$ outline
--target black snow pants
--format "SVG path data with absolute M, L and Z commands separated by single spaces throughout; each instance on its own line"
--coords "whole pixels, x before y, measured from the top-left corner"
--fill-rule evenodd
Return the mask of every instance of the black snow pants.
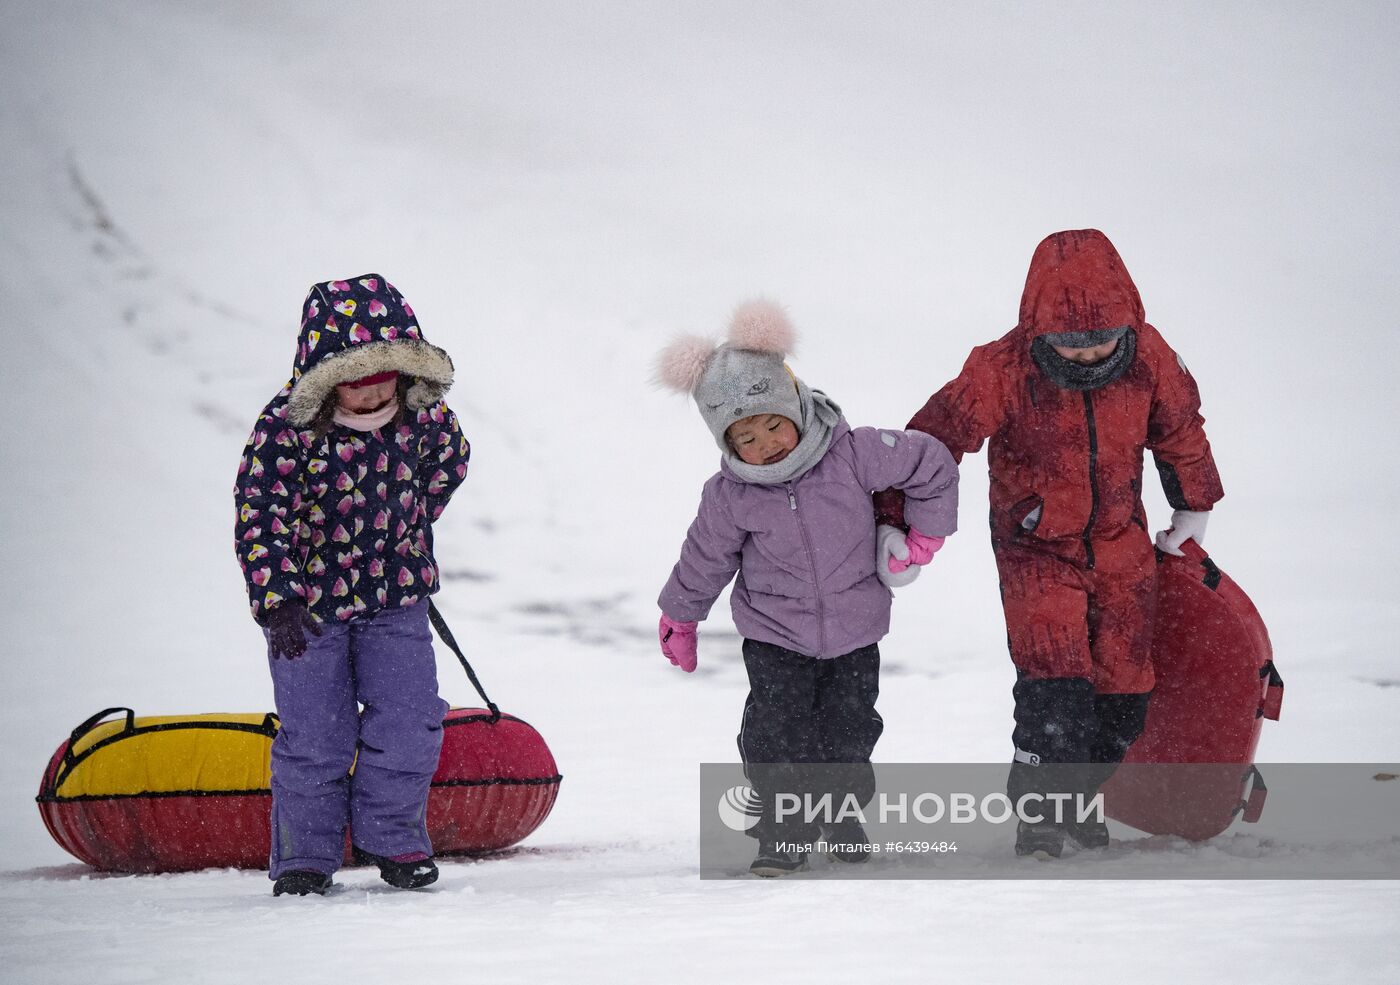
M 873 644 L 832 659 L 818 659 L 769 643 L 745 639 L 743 653 L 750 684 L 737 745 L 750 783 L 764 812 L 749 834 L 762 840 L 811 841 L 819 835 L 819 823 L 803 824 L 800 817 L 788 817 L 779 825 L 773 813 L 778 792 L 816 799 L 829 794 L 837 811 L 851 794 L 863 808 L 875 795 L 875 777 L 869 759 L 883 728 L 883 720 L 874 707 L 879 693 L 879 649 Z M 791 764 L 844 764 L 816 769 Z
M 1150 694 L 1096 694 L 1088 678 L 1029 679 L 1019 674 L 1013 689 L 1016 724 L 1012 734 L 1016 752 L 1008 777 L 1007 794 L 1014 805 L 1025 794 L 1069 793 L 1091 798 L 1112 774 L 1144 727 Z

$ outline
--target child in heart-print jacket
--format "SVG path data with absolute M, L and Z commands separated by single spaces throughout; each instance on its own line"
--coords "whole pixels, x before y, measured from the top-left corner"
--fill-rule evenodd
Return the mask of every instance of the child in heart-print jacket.
M 245 446 L 235 487 L 237 551 L 255 619 L 265 630 L 281 728 L 272 752 L 273 834 L 270 870 L 275 894 L 324 893 L 341 861 L 347 823 L 357 854 L 377 863 L 385 880 L 400 886 L 424 885 L 436 878 L 424 818 L 429 780 L 437 764 L 445 703 L 438 697 L 426 599 L 439 588 L 431 527 L 466 474 L 470 447 L 443 395 L 452 383 L 453 365 L 445 351 L 426 342 L 410 305 L 381 275 L 314 284 L 305 300 L 292 378 L 262 411 Z

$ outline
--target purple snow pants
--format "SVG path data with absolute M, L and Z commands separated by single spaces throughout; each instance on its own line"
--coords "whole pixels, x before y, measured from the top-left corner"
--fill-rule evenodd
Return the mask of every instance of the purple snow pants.
M 276 708 L 282 724 L 271 751 L 272 824 L 271 879 L 296 868 L 332 874 L 341 866 L 347 822 L 357 847 L 382 857 L 432 851 L 426 828 L 426 809 L 430 781 L 439 759 L 446 702 L 439 698 L 426 600 L 410 607 L 380 610 L 344 623 L 324 623 L 322 637 L 308 636 L 306 653 L 294 659 L 269 656 Z

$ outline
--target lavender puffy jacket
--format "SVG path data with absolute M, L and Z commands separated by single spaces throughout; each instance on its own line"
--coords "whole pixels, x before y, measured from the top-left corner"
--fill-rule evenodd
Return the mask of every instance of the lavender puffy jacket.
M 843 419 L 837 423 L 829 449 L 815 466 L 791 483 L 765 486 L 743 482 L 725 466 L 705 484 L 698 513 L 688 532 L 678 561 L 658 600 L 663 613 L 678 621 L 702 621 L 726 585 L 738 573 L 731 600 L 734 623 L 745 637 L 774 644 L 817 658 L 832 658 L 878 641 L 888 632 L 892 592 L 875 575 L 876 528 L 871 491 L 896 487 L 906 494 L 905 519 L 912 527 L 929 536 L 947 536 L 956 530 L 958 467 L 944 445 L 924 433 L 850 427 Z

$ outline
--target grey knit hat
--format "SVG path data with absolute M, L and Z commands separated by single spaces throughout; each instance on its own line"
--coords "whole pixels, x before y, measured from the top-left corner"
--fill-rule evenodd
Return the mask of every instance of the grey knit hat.
M 712 340 L 690 336 L 677 339 L 658 357 L 656 377 L 661 384 L 693 396 L 704 420 L 722 451 L 728 451 L 725 434 L 733 422 L 760 414 L 777 414 L 790 420 L 801 429 L 802 416 L 801 401 L 794 378 L 783 361 L 795 343 L 795 333 L 784 311 L 771 301 L 755 300 L 739 305 L 731 321 L 727 341 L 717 346 Z
M 722 449 L 726 447 L 725 433 L 734 422 L 754 415 L 775 414 L 786 418 L 801 426 L 801 404 L 795 383 L 785 367 L 781 354 L 732 348 L 725 344 L 716 351 L 694 392 L 701 415 Z

